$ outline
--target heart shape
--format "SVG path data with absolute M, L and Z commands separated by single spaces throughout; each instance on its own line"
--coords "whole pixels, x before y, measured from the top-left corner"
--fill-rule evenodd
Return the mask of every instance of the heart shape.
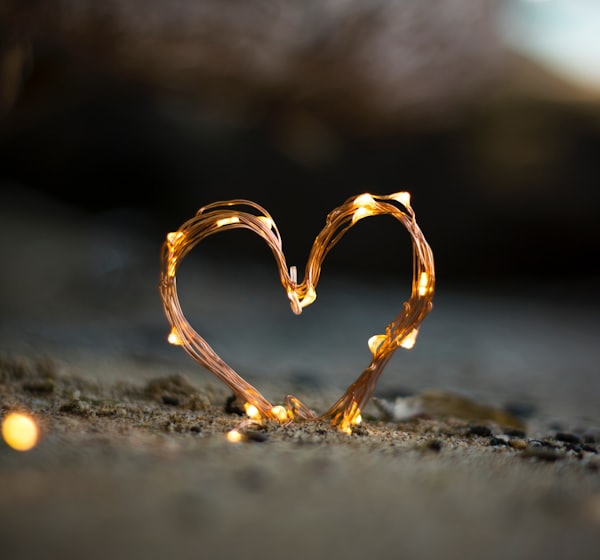
M 287 422 L 295 419 L 308 420 L 328 420 L 343 431 L 350 434 L 352 425 L 360 423 L 360 413 L 370 399 L 386 364 L 399 346 L 412 349 L 421 323 L 432 308 L 435 280 L 433 253 L 416 222 L 408 191 L 385 195 L 365 193 L 350 198 L 329 213 L 325 225 L 313 242 L 302 283 L 297 283 L 296 267 L 288 268 L 282 248 L 281 237 L 273 219 L 265 209 L 251 201 L 240 199 L 212 203 L 202 208 L 176 231 L 168 234 L 162 246 L 159 289 L 165 313 L 171 327 L 168 339 L 170 343 L 183 346 L 186 352 L 225 383 L 245 405 L 247 415 L 256 422 L 265 419 Z M 186 254 L 207 236 L 234 228 L 250 229 L 265 241 L 274 255 L 282 284 L 286 291 L 293 313 L 298 314 L 316 300 L 316 290 L 324 258 L 345 233 L 361 219 L 382 214 L 391 215 L 403 224 L 411 236 L 413 252 L 413 275 L 411 296 L 401 311 L 386 327 L 385 333 L 371 337 L 368 342 L 373 357 L 371 363 L 328 411 L 318 416 L 290 394 L 286 399 L 286 404 L 273 406 L 258 390 L 238 375 L 189 324 L 182 311 L 176 290 L 176 272 Z

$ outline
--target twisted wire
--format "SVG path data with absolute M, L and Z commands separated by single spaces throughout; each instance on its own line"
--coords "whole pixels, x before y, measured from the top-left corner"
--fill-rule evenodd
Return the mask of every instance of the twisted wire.
M 263 418 L 276 421 L 307 420 L 327 420 L 345 432 L 351 432 L 351 426 L 360 422 L 360 413 L 367 404 L 386 365 L 399 347 L 411 348 L 414 344 L 421 323 L 431 310 L 435 284 L 435 271 L 432 251 L 417 223 L 407 191 L 385 195 L 363 194 L 351 197 L 328 214 L 325 225 L 315 239 L 309 255 L 303 280 L 298 284 L 295 267 L 288 268 L 282 246 L 281 236 L 270 214 L 261 205 L 242 199 L 216 202 L 203 207 L 176 231 L 168 234 L 162 246 L 159 290 L 167 319 L 171 327 L 169 342 L 182 346 L 187 353 L 226 384 L 239 399 L 245 403 L 248 415 L 258 421 Z M 287 396 L 285 405 L 274 406 L 254 387 L 233 370 L 192 327 L 184 316 L 177 294 L 176 273 L 184 257 L 199 243 L 210 235 L 231 229 L 242 228 L 251 230 L 265 241 L 274 255 L 282 285 L 286 291 L 293 313 L 298 314 L 316 299 L 316 288 L 320 277 L 322 263 L 329 252 L 358 221 L 367 217 L 385 214 L 392 215 L 408 230 L 412 241 L 413 269 L 411 296 L 397 316 L 386 326 L 385 333 L 371 337 L 368 342 L 372 353 L 371 363 L 337 401 L 323 414 L 317 415 L 295 397 Z

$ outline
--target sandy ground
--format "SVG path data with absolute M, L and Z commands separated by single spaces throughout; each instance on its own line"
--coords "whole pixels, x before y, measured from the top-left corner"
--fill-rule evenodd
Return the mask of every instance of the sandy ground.
M 158 244 L 59 208 L 42 213 L 12 197 L 2 201 L 2 252 L 8 264 L 1 281 L 0 366 L 0 416 L 20 407 L 34 415 L 43 432 L 38 446 L 25 453 L 0 444 L 0 558 L 319 558 L 516 558 L 596 558 L 600 549 L 600 364 L 598 303 L 583 286 L 561 288 L 564 297 L 550 298 L 556 287 L 533 297 L 530 289 L 491 288 L 476 294 L 441 286 L 414 350 L 395 354 L 375 394 L 381 403 L 405 405 L 408 393 L 421 404 L 421 413 L 408 417 L 384 415 L 374 401 L 364 412 L 364 423 L 348 436 L 320 423 L 249 426 L 241 443 L 229 443 L 225 434 L 244 420 L 228 404 L 229 391 L 180 350 L 165 343 L 167 327 L 156 289 Z M 292 392 L 318 411 L 327 408 L 368 362 L 367 337 L 383 329 L 407 295 L 389 282 L 363 284 L 333 275 L 319 286 L 319 302 L 299 318 L 292 315 L 271 268 L 246 265 L 233 271 L 228 264 L 200 261 L 181 280 L 182 299 L 191 321 L 232 365 L 275 402 Z

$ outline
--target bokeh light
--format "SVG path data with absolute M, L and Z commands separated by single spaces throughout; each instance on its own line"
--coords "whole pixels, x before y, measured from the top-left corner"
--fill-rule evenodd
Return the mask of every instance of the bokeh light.
M 7 415 L 2 424 L 2 435 L 6 443 L 12 448 L 19 451 L 28 451 L 35 447 L 39 438 L 39 432 L 37 424 L 32 417 L 24 413 L 14 412 Z

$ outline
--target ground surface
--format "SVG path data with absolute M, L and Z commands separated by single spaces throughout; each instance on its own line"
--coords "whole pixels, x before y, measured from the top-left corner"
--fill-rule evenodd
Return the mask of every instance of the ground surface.
M 518 290 L 496 287 L 474 293 L 440 285 L 432 314 L 426 320 L 415 349 L 395 355 L 378 386 L 377 397 L 396 417 L 371 402 L 360 427 L 348 436 L 320 423 L 249 426 L 241 443 L 229 443 L 225 434 L 244 420 L 228 403 L 229 391 L 179 349 L 165 343 L 167 327 L 156 289 L 160 240 L 142 239 L 59 208 L 41 213 L 10 198 L 1 206 L 2 252 L 8 265 L 2 279 L 0 338 L 0 415 L 21 407 L 32 413 L 43 430 L 39 445 L 27 453 L 0 444 L 0 549 L 2 558 L 292 558 L 515 558 L 596 558 L 600 547 L 600 363 L 598 306 L 584 285 L 534 294 L 529 285 Z M 368 363 L 367 337 L 380 331 L 398 311 L 408 289 L 386 281 L 362 283 L 335 275 L 321 282 L 318 304 L 293 317 L 271 268 L 200 262 L 179 280 L 183 306 L 191 322 L 231 364 L 276 403 L 292 392 L 316 410 L 325 410 Z M 418 415 L 402 417 L 394 404 L 408 404 L 408 393 L 422 406 Z

